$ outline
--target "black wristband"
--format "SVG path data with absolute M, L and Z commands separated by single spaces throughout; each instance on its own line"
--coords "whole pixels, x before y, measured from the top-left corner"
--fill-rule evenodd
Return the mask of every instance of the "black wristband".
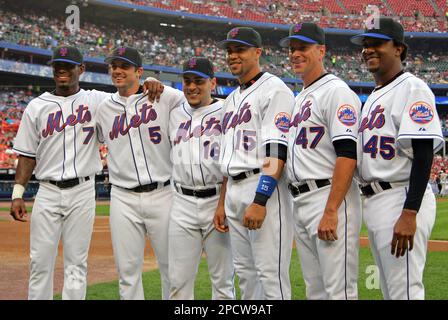
M 257 192 L 254 198 L 253 203 L 254 203 L 258 204 L 262 206 L 266 206 L 266 204 L 269 199 L 269 197 L 263 194 Z

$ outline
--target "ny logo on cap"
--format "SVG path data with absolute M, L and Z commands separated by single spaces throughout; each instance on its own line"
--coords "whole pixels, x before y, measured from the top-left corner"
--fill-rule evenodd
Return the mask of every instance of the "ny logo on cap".
M 294 33 L 298 33 L 302 28 L 302 23 L 297 23 L 299 24 L 296 24 L 293 30 Z
M 68 53 L 68 49 L 66 47 L 62 47 L 64 48 L 61 48 L 59 52 L 62 57 L 65 57 Z
M 197 62 L 195 58 L 191 58 L 188 63 L 188 67 L 190 68 L 194 68 L 196 66 Z
M 235 38 L 237 35 L 239 31 L 239 29 L 237 28 L 235 28 L 231 30 L 229 34 L 231 36 L 229 37 Z
M 122 47 L 118 48 L 118 55 L 122 56 L 123 55 L 125 54 L 126 48 L 125 47 Z

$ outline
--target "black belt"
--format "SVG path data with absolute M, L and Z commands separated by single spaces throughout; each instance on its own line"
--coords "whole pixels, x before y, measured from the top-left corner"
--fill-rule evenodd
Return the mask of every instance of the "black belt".
M 377 193 L 370 184 L 369 185 L 360 187 L 362 195 L 365 196 L 371 196 Z M 387 190 L 392 188 L 391 184 L 389 182 L 379 181 L 377 182 L 376 182 L 382 189 L 382 191 Z
M 288 186 L 288 190 L 289 188 L 291 194 L 295 197 L 299 196 L 301 194 L 311 191 L 311 190 L 307 183 L 304 184 L 299 186 L 296 186 L 290 183 Z M 321 179 L 319 180 L 314 180 L 314 181 L 316 184 L 317 188 L 321 188 L 331 184 L 331 181 L 328 179 Z
M 231 177 L 233 181 L 237 181 L 245 179 L 252 175 L 257 174 L 260 172 L 260 169 L 254 169 L 250 171 L 243 172 L 235 176 L 229 176 Z
M 75 178 L 67 180 L 60 181 L 44 180 L 44 182 L 47 182 L 56 186 L 60 188 L 60 189 L 64 189 L 71 188 L 83 182 L 88 181 L 91 179 L 88 176 L 84 178 Z
M 152 182 L 154 183 L 143 185 L 141 185 L 134 188 L 124 188 L 124 189 L 135 192 L 140 193 L 146 192 L 150 192 L 158 188 L 159 183 L 157 182 Z M 163 185 L 164 187 L 170 185 L 170 180 L 168 180 L 163 183 Z
M 190 189 L 179 186 L 180 187 L 176 187 L 176 190 L 180 193 L 184 194 L 185 195 L 192 196 L 200 198 L 204 198 L 213 196 L 217 194 L 217 188 L 203 189 L 198 190 Z

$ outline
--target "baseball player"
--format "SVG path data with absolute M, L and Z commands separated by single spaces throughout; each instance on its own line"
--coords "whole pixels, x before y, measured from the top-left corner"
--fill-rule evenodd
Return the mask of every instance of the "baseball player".
M 86 293 L 87 259 L 95 212 L 94 174 L 102 169 L 95 129 L 95 119 L 98 105 L 108 94 L 94 90 L 88 91 L 79 88 L 79 78 L 85 69 L 81 53 L 75 47 L 63 46 L 54 50 L 51 62 L 56 89 L 51 92 L 46 92 L 31 101 L 25 109 L 14 144 L 14 151 L 19 154 L 19 158 L 12 198 L 11 213 L 14 219 L 27 222 L 25 204 L 22 198 L 26 186 L 34 170 L 36 178 L 40 181 L 40 187 L 35 200 L 31 216 L 30 237 L 30 273 L 28 299 L 53 299 L 53 275 L 59 240 L 61 236 L 64 249 L 64 282 L 62 299 L 84 299 Z
M 304 87 L 296 98 L 291 120 L 288 150 L 287 171 L 290 184 L 289 189 L 292 196 L 294 224 L 297 244 L 306 291 L 307 299 L 357 299 L 358 254 L 361 214 L 360 191 L 353 178 L 356 167 L 356 147 L 358 122 L 361 105 L 359 98 L 341 79 L 325 71 L 323 63 L 326 51 L 324 30 L 314 23 L 300 23 L 291 26 L 289 36 L 280 41 L 280 45 L 289 48 L 289 56 L 294 72 L 301 77 Z
M 227 183 L 222 187 L 220 203 L 225 203 L 225 209 L 219 205 L 215 215 L 215 226 L 218 231 L 230 231 L 230 235 L 235 268 L 238 275 L 242 299 L 291 299 L 289 272 L 293 233 L 291 221 L 291 212 L 288 206 L 286 183 L 282 177 L 283 168 L 287 155 L 287 140 L 290 116 L 294 102 L 293 92 L 278 78 L 266 72 L 261 72 L 259 62 L 262 51 L 261 35 L 252 28 L 238 27 L 228 31 L 227 38 L 218 45 L 227 49 L 227 63 L 233 75 L 237 76 L 240 85 L 225 100 L 223 109 L 221 153 L 220 151 L 221 171 L 227 178 Z
M 168 135 L 169 113 L 173 108 L 183 105 L 185 98 L 182 92 L 168 87 L 164 89 L 159 102 L 149 103 L 139 82 L 143 72 L 141 55 L 136 49 L 129 47 L 118 47 L 104 61 L 108 63 L 113 84 L 119 90 L 101 103 L 98 121 L 100 140 L 104 140 L 109 150 L 108 159 L 109 175 L 112 186 L 111 193 L 110 216 L 111 235 L 115 259 L 119 275 L 119 290 L 121 299 L 144 299 L 142 280 L 142 269 L 144 257 L 145 235 L 149 236 L 160 270 L 162 285 L 162 299 L 169 299 L 168 254 L 168 231 L 169 215 L 172 199 L 172 189 L 169 187 L 172 167 L 170 157 L 170 143 Z
M 402 64 L 407 55 L 407 46 L 404 41 L 403 27 L 391 18 L 380 18 L 378 28 L 369 29 L 351 39 L 353 43 L 363 46 L 362 57 L 369 71 L 373 74 L 376 86 L 363 107 L 359 131 L 360 135 L 358 142 L 358 170 L 363 184 L 361 190 L 364 196 L 363 205 L 364 220 L 369 232 L 371 249 L 380 272 L 381 287 L 384 299 L 424 299 L 424 286 L 422 280 L 426 257 L 427 245 L 435 219 L 436 209 L 435 199 L 428 182 L 434 152 L 441 148 L 444 142 L 435 103 L 435 96 L 424 82 L 408 72 L 404 72 Z
M 211 93 L 216 86 L 212 63 L 206 58 L 195 57 L 186 61 L 183 67 L 183 92 L 190 106 L 184 105 L 173 110 L 170 115 L 170 137 L 172 145 L 173 173 L 173 180 L 176 191 L 174 195 L 169 228 L 169 253 L 170 299 L 194 299 L 194 283 L 203 249 L 206 254 L 212 286 L 212 299 L 235 299 L 234 282 L 234 273 L 229 234 L 217 232 L 214 227 L 213 220 L 215 211 L 217 207 L 223 178 L 218 161 L 220 151 L 222 106 L 224 101 L 211 98 Z

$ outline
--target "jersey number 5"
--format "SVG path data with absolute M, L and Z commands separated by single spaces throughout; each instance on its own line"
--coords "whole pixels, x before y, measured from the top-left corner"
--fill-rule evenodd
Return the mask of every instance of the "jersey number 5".
M 160 131 L 160 126 L 153 126 L 155 127 L 150 127 L 148 128 L 150 137 L 150 140 L 155 144 L 159 144 L 161 141 L 161 135 L 159 131 Z
M 379 137 L 377 135 L 373 135 L 367 142 L 363 147 L 363 153 L 370 153 L 372 159 L 377 157 L 378 149 L 382 158 L 386 160 L 391 160 L 395 155 L 395 150 L 393 144 L 395 143 L 395 139 L 392 137 L 387 137 L 383 136 Z M 379 148 L 378 147 L 378 139 L 379 141 Z

